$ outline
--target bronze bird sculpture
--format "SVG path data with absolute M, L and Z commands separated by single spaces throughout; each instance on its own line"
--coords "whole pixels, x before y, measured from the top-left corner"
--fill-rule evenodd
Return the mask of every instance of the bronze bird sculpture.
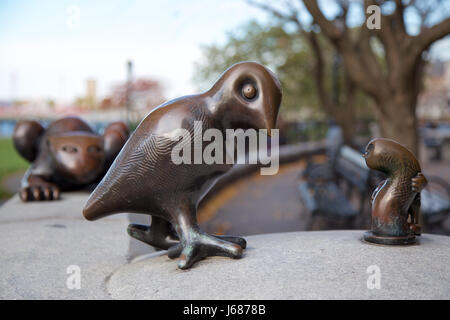
M 16 124 L 13 135 L 13 143 L 19 154 L 27 160 L 31 162 L 31 166 L 23 177 L 19 194 L 23 201 L 55 200 L 59 199 L 61 190 L 80 189 L 100 180 L 126 141 L 129 134 L 127 126 L 122 122 L 115 122 L 106 127 L 103 137 L 95 134 L 88 124 L 76 117 L 65 117 L 51 123 L 48 128 L 44 128 L 39 122 L 26 120 L 20 121 Z
M 393 245 L 404 245 L 416 243 L 416 236 L 420 234 L 419 216 L 420 210 L 420 191 L 426 186 L 427 182 L 425 176 L 421 172 L 420 164 L 414 155 L 407 148 L 392 140 L 388 139 L 378 138 L 369 142 L 366 148 L 364 155 L 367 166 L 372 169 L 383 172 L 387 176 L 386 180 L 382 181 L 374 191 L 372 197 L 372 230 L 365 233 L 364 238 L 366 241 L 378 244 Z
M 195 122 L 200 121 L 203 131 L 209 128 L 214 128 L 225 134 L 226 129 L 249 128 L 270 130 L 275 126 L 282 95 L 280 83 L 272 72 L 260 64 L 252 62 L 242 62 L 232 66 L 223 73 L 211 89 L 201 94 L 182 97 L 163 104 L 149 113 L 129 139 L 104 178 L 91 195 L 86 204 L 83 213 L 86 219 L 93 220 L 115 213 L 128 212 L 147 214 L 152 216 L 151 226 L 129 225 L 128 232 L 131 236 L 157 248 L 167 250 L 170 258 L 180 257 L 178 266 L 182 269 L 190 268 L 196 261 L 209 256 L 225 256 L 235 258 L 240 258 L 246 246 L 245 239 L 238 237 L 209 235 L 199 228 L 196 214 L 198 203 L 219 178 L 231 168 L 233 164 L 185 164 L 174 164 L 171 158 L 171 151 L 180 140 L 176 133 L 180 128 L 188 130 L 191 140 L 195 137 Z

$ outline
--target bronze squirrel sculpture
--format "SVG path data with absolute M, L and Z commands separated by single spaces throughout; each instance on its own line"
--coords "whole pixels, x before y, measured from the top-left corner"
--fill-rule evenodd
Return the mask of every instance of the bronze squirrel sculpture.
M 215 128 L 224 133 L 226 129 L 249 128 L 270 130 L 275 126 L 282 95 L 280 83 L 274 74 L 262 65 L 252 62 L 242 62 L 232 66 L 224 72 L 211 89 L 201 94 L 182 97 L 163 104 L 150 112 L 140 124 L 122 150 L 104 178 L 91 195 L 86 204 L 83 213 L 86 219 L 93 220 L 116 213 L 127 212 L 147 214 L 152 216 L 151 226 L 133 225 L 128 226 L 128 233 L 133 237 L 157 248 L 167 250 L 170 258 L 180 257 L 178 267 L 182 269 L 190 268 L 194 263 L 208 256 L 221 256 L 240 258 L 246 246 L 246 241 L 239 237 L 209 235 L 199 228 L 196 214 L 198 203 L 219 178 L 231 168 L 233 164 L 174 164 L 171 158 L 171 151 L 180 140 L 174 136 L 180 128 L 187 129 L 191 138 L 195 136 L 195 121 L 201 121 L 203 131 L 209 128 Z M 172 228 L 177 233 L 174 238 Z
M 127 126 L 122 122 L 114 122 L 107 126 L 103 136 L 96 135 L 88 124 L 79 118 L 75 117 L 65 117 L 51 123 L 46 129 L 37 121 L 22 120 L 16 124 L 13 135 L 13 143 L 19 154 L 32 163 L 22 180 L 19 196 L 24 201 L 59 200 L 61 190 L 78 189 L 99 181 L 111 164 L 128 138 L 129 132 Z
M 367 166 L 372 169 L 383 172 L 387 177 L 374 191 L 372 197 L 372 230 L 364 233 L 364 240 L 377 244 L 394 245 L 404 245 L 416 243 L 416 236 L 421 235 L 421 229 L 419 224 L 420 202 L 420 193 L 427 183 L 425 176 L 421 172 L 421 168 L 419 163 L 415 156 L 407 148 L 392 140 L 382 138 L 378 138 L 369 142 L 365 150 L 364 156 Z

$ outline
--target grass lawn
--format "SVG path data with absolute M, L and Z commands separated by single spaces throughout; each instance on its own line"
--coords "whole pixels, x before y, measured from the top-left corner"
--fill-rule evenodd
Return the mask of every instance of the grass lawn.
M 24 170 L 29 167 L 29 163 L 25 160 L 16 152 L 11 139 L 7 138 L 0 138 L 0 183 L 7 175 L 11 174 L 20 170 Z M 0 184 L 0 198 L 6 198 L 11 196 L 11 193 L 3 189 Z

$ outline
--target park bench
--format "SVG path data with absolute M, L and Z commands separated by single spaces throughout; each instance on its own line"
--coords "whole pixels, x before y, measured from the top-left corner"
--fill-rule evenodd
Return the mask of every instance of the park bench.
M 444 230 L 442 224 L 448 216 L 450 212 L 450 185 L 443 179 L 436 176 L 428 176 L 428 185 L 421 193 L 421 210 L 423 222 L 426 230 L 433 230 L 433 233 L 440 233 L 444 234 L 448 233 L 448 230 Z
M 420 130 L 420 132 L 425 146 L 429 150 L 433 151 L 429 160 L 434 161 L 445 161 L 444 152 L 445 145 L 450 142 L 450 126 L 444 124 L 438 125 L 434 125 L 430 124 Z
M 361 153 L 343 144 L 343 146 L 328 152 L 328 162 L 321 164 L 309 162 L 306 168 L 301 174 L 301 180 L 299 188 L 301 199 L 311 214 L 310 229 L 317 229 L 317 221 L 339 228 L 356 226 L 364 229 L 369 227 L 370 215 L 366 210 L 368 201 L 373 190 L 384 177 L 381 173 L 369 169 L 366 165 Z M 442 222 L 447 218 L 450 211 L 450 187 L 446 181 L 441 178 L 433 176 L 427 176 L 428 184 L 421 194 L 421 211 L 425 230 L 435 229 L 441 229 Z M 356 191 L 359 204 L 357 209 L 351 203 L 353 191 Z M 440 233 L 447 233 L 444 229 Z
M 320 164 L 309 162 L 306 168 L 301 174 L 301 180 L 298 187 L 302 201 L 311 213 L 310 229 L 320 229 L 320 225 L 326 223 L 327 228 L 353 228 L 357 217 L 364 215 L 368 196 L 370 192 L 370 178 L 371 172 L 367 167 L 361 153 L 343 144 L 342 146 L 328 152 L 328 162 Z M 356 190 L 358 206 L 352 204 L 352 197 L 355 193 Z

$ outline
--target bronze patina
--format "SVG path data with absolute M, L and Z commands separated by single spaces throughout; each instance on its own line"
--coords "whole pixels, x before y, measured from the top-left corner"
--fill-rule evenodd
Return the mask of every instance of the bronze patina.
M 190 268 L 195 262 L 209 256 L 223 256 L 240 259 L 247 242 L 241 237 L 209 235 L 199 228 L 196 215 L 198 203 L 217 180 L 231 168 L 232 164 L 185 164 L 174 164 L 171 158 L 171 151 L 180 140 L 176 133 L 180 128 L 186 129 L 192 140 L 194 135 L 195 121 L 201 121 L 203 133 L 208 128 L 218 129 L 225 135 L 225 129 L 249 128 L 270 130 L 275 127 L 278 112 L 281 101 L 281 86 L 274 74 L 263 66 L 252 62 L 243 62 L 234 65 L 225 71 L 211 89 L 201 94 L 182 97 L 168 102 L 156 108 L 142 121 L 122 150 L 103 180 L 92 193 L 85 206 L 83 213 L 86 219 L 93 220 L 116 213 L 127 212 L 147 214 L 152 216 L 151 226 L 133 225 L 128 226 L 128 233 L 133 237 L 159 249 L 169 250 L 168 254 L 170 258 L 179 257 L 179 268 L 184 269 Z M 201 144 L 203 150 L 206 144 Z
M 14 145 L 19 154 L 32 163 L 24 176 L 19 193 L 21 200 L 26 201 L 55 200 L 59 199 L 61 190 L 71 190 L 85 187 L 100 180 L 126 141 L 129 134 L 127 126 L 121 122 L 113 122 L 106 128 L 103 136 L 94 133 L 88 124 L 76 117 L 66 117 L 53 122 L 45 129 L 39 122 L 26 120 L 17 122 L 13 135 Z
M 378 187 L 374 190 L 372 197 L 372 229 L 364 234 L 364 240 L 372 243 L 388 245 L 407 245 L 416 243 L 416 236 L 421 235 L 421 229 L 419 224 L 420 202 L 420 193 L 427 183 L 425 176 L 421 172 L 421 168 L 419 163 L 415 156 L 407 148 L 392 140 L 388 139 L 378 138 L 369 142 L 365 150 L 364 156 L 367 166 L 372 169 L 382 172 L 386 175 L 386 179 L 380 183 Z

